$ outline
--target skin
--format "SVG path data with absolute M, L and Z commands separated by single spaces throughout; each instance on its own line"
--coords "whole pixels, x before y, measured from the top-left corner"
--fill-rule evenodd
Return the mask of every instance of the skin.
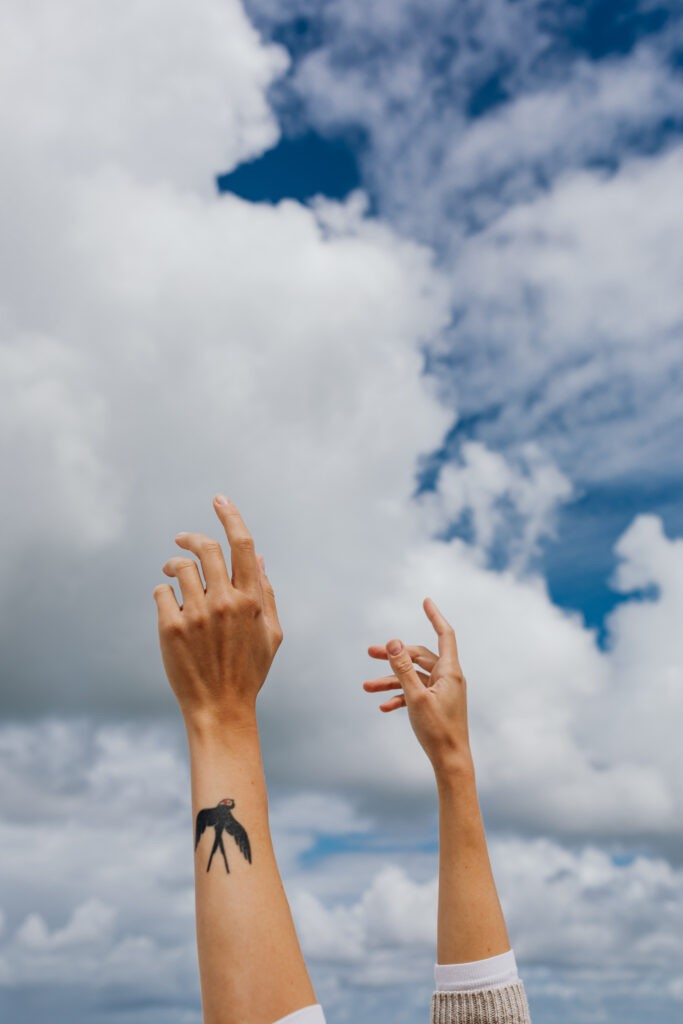
M 282 638 L 274 594 L 250 534 L 236 506 L 214 500 L 214 508 L 227 536 L 231 555 L 230 574 L 219 541 L 199 533 L 177 535 L 176 543 L 199 560 L 207 587 L 203 583 L 196 560 L 188 556 L 173 556 L 162 569 L 181 584 L 182 607 L 169 583 L 154 588 L 162 661 L 186 725 L 190 757 L 193 824 L 200 810 L 216 806 L 222 798 L 235 800 L 234 814 L 247 833 L 251 849 L 251 863 L 240 853 L 231 836 L 224 839 L 231 870 L 227 873 L 219 855 L 210 871 L 206 870 L 214 834 L 210 828 L 201 837 L 195 853 L 195 897 L 199 969 L 204 1024 L 268 1024 L 296 1010 L 318 1002 L 301 951 L 273 849 L 268 816 L 268 804 L 255 704 Z
M 193 832 L 198 813 L 227 799 L 248 836 L 251 860 L 241 854 L 229 834 L 224 835 L 230 871 L 220 864 L 206 871 L 214 831 L 210 827 L 199 838 L 195 854 L 195 897 L 198 953 L 204 1024 L 268 1024 L 317 1001 L 301 950 L 272 845 L 256 711 L 257 699 L 283 637 L 274 594 L 261 556 L 256 556 L 254 542 L 235 504 L 217 495 L 213 505 L 230 547 L 230 572 L 219 541 L 200 533 L 178 534 L 175 542 L 188 554 L 170 557 L 162 568 L 166 575 L 179 581 L 182 605 L 170 583 L 154 588 L 162 662 L 186 726 L 190 758 Z M 469 743 L 465 680 L 460 666 L 454 631 L 430 598 L 423 605 L 438 638 L 438 653 L 396 640 L 367 649 L 371 657 L 389 662 L 393 674 L 364 682 L 366 692 L 400 691 L 379 706 L 385 714 L 406 706 L 413 730 L 434 768 L 439 798 L 439 888 L 437 950 L 438 963 L 464 963 L 507 951 L 510 946 L 490 866 Z
M 510 945 L 489 859 L 484 827 L 478 799 L 468 731 L 466 681 L 460 664 L 454 630 L 430 598 L 426 598 L 422 606 L 437 636 L 438 654 L 423 646 L 405 646 L 399 638 L 367 649 L 371 657 L 388 661 L 393 671 L 390 675 L 366 681 L 363 686 L 369 693 L 401 691 L 379 706 L 386 714 L 406 706 L 413 731 L 434 768 L 439 800 L 439 883 L 437 941 L 437 962 L 441 964 L 470 962 L 507 952 Z

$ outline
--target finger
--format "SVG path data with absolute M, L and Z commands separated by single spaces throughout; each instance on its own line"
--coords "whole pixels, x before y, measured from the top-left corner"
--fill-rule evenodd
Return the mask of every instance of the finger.
M 408 645 L 406 649 L 410 655 L 413 662 L 426 670 L 431 671 L 438 659 L 438 655 L 421 645 Z M 386 651 L 386 645 L 372 645 L 368 647 L 368 652 L 370 656 L 381 660 L 388 660 L 388 655 Z
M 401 707 L 406 707 L 405 694 L 400 694 L 379 705 L 379 709 L 384 712 L 389 712 Z
M 367 692 L 380 692 L 392 689 L 401 689 L 401 684 L 396 675 L 392 675 L 364 681 L 362 685 Z M 417 674 L 424 686 L 428 686 L 430 682 L 430 677 L 423 673 L 418 672 Z
M 207 593 L 215 594 L 232 587 L 229 577 L 223 551 L 218 541 L 201 533 L 182 532 L 176 535 L 175 540 L 180 547 L 190 551 L 199 558 L 206 586 Z
M 390 664 L 396 676 L 400 682 L 405 696 L 408 701 L 422 695 L 424 691 L 424 686 L 417 674 L 407 649 L 399 639 L 393 639 L 386 646 Z
M 197 604 L 205 599 L 205 594 L 197 563 L 193 560 L 180 556 L 174 556 L 164 564 L 163 571 L 166 575 L 178 578 L 184 607 L 189 603 Z
M 260 580 L 263 599 L 263 604 L 264 614 L 271 624 L 279 630 L 280 626 L 277 610 L 274 591 L 265 570 L 265 559 L 260 554 L 257 560 L 260 573 Z
M 231 549 L 232 582 L 237 589 L 255 596 L 259 594 L 259 570 L 256 558 L 253 539 L 236 506 L 221 494 L 214 497 L 214 508 L 224 527 Z
M 458 664 L 458 654 L 454 629 L 445 618 L 431 598 L 426 598 L 423 603 L 423 607 L 438 637 L 438 644 L 439 656 L 452 664 Z
M 160 584 L 154 588 L 153 595 L 158 611 L 158 623 L 160 628 L 164 625 L 180 618 L 181 611 L 173 587 L 169 584 Z

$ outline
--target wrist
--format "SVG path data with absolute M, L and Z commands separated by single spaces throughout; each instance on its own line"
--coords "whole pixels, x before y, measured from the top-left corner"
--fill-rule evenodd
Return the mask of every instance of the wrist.
M 469 749 L 439 760 L 433 763 L 437 788 L 441 791 L 447 791 L 452 790 L 461 791 L 463 787 L 472 786 L 476 789 L 474 762 Z
M 220 711 L 214 708 L 208 708 L 182 713 L 189 743 L 232 745 L 237 742 L 259 742 L 258 727 L 255 707 L 241 707 L 232 709 L 228 712 Z

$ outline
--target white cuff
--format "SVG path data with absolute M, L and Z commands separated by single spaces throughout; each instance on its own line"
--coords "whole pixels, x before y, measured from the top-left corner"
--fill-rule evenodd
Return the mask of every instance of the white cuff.
M 514 953 L 511 949 L 505 953 L 478 961 L 455 964 L 435 964 L 434 973 L 437 991 L 461 991 L 496 987 L 511 984 L 519 979 Z
M 315 1004 L 296 1011 L 274 1022 L 274 1024 L 326 1024 L 324 1013 L 320 1004 Z

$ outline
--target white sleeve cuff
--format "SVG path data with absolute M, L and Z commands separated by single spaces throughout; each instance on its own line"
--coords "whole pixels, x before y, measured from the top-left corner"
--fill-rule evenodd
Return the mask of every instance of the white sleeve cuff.
M 437 991 L 461 991 L 496 987 L 515 983 L 519 978 L 514 953 L 511 949 L 505 953 L 481 960 L 466 963 L 452 964 L 435 964 L 434 973 Z
M 326 1024 L 324 1013 L 320 1004 L 315 1004 L 296 1011 L 274 1022 L 274 1024 Z

